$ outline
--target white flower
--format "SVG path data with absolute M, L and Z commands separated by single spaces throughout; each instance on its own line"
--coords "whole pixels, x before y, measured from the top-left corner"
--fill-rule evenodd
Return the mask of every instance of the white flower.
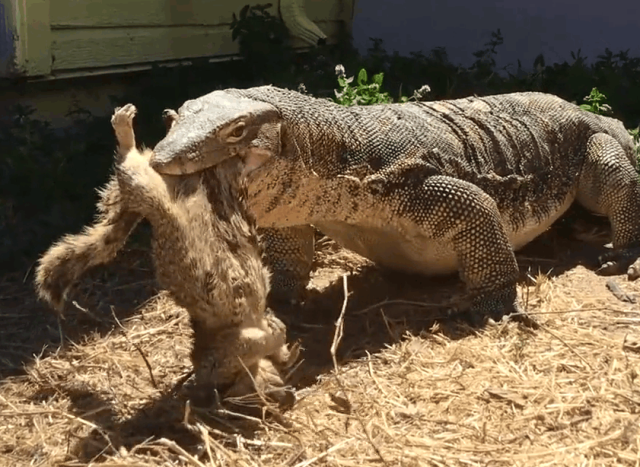
M 335 72 L 338 77 L 344 78 L 346 75 L 346 71 L 343 65 L 342 64 L 338 64 L 335 68 Z
M 423 85 L 423 86 L 419 88 L 416 92 L 416 93 L 419 97 L 423 97 L 430 92 L 431 92 L 430 86 L 426 85 Z

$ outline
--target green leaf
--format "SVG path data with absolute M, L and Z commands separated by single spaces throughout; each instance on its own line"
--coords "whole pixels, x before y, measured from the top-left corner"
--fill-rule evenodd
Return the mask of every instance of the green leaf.
M 536 68 L 539 66 L 543 68 L 545 67 L 545 60 L 543 55 L 541 52 L 534 60 L 533 67 Z
M 379 86 L 381 87 L 382 85 L 384 74 L 382 71 L 381 73 L 375 74 L 373 77 L 373 82 Z
M 368 78 L 366 69 L 362 68 L 359 73 L 358 76 L 358 81 L 357 81 L 359 85 L 366 83 Z
M 245 19 L 249 10 L 250 6 L 251 5 L 247 4 L 241 10 L 239 15 L 241 19 Z

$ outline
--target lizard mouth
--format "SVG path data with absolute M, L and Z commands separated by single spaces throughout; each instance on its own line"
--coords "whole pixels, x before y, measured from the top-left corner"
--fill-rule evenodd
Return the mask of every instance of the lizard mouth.
M 204 167 L 200 167 L 192 161 L 190 157 L 180 158 L 172 157 L 174 158 L 165 158 L 160 156 L 155 152 L 154 152 L 149 162 L 150 166 L 158 173 L 168 175 L 182 175 L 194 173 L 204 169 Z
M 159 173 L 169 175 L 187 175 L 202 171 L 221 163 L 230 157 L 234 156 L 237 152 L 226 146 L 210 141 L 191 141 L 187 138 L 172 132 L 156 145 L 149 163 L 152 168 Z

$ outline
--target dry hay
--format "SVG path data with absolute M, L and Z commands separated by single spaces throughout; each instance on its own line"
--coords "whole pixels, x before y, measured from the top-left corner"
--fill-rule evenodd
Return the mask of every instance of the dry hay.
M 519 286 L 530 313 L 535 313 L 544 328 L 534 332 L 513 323 L 500 323 L 477 330 L 443 317 L 450 297 L 462 290 L 458 280 L 390 279 L 359 258 L 326 242 L 319 255 L 313 282 L 320 288 L 303 308 L 286 313 L 292 335 L 303 340 L 305 360 L 297 370 L 298 404 L 280 417 L 235 416 L 223 410 L 204 411 L 187 407 L 183 398 L 170 392 L 189 368 L 190 329 L 186 315 L 161 294 L 134 310 L 111 306 L 119 300 L 117 289 L 150 277 L 145 261 L 129 251 L 119 266 L 122 278 L 86 280 L 84 299 L 98 303 L 89 312 L 77 311 L 62 328 L 71 342 L 56 351 L 57 324 L 43 309 L 5 284 L 0 318 L 5 325 L 0 343 L 0 363 L 7 365 L 6 350 L 29 348 L 28 330 L 49 329 L 38 342 L 49 342 L 50 350 L 26 363 L 26 373 L 10 376 L 3 366 L 0 393 L 0 465 L 205 466 L 355 466 L 490 465 L 501 466 L 566 465 L 640 465 L 640 342 L 638 305 L 617 300 L 606 287 L 606 280 L 580 265 L 548 275 L 537 274 Z M 640 298 L 640 283 L 614 278 L 629 296 Z M 332 343 L 339 344 L 335 368 L 330 350 Z M 343 326 L 344 337 L 336 336 L 336 321 Z M 22 333 L 5 334 L 10 326 Z M 345 303 L 344 284 L 351 293 Z M 548 266 L 543 258 L 536 267 Z

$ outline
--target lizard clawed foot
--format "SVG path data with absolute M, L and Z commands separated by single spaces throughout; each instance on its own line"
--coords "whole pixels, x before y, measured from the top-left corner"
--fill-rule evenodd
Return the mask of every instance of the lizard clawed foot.
M 291 272 L 278 270 L 272 274 L 271 287 L 267 299 L 269 308 L 280 310 L 278 311 L 287 310 L 299 306 L 303 303 L 307 297 L 307 291 L 304 285 L 304 280 L 300 279 L 297 275 Z
M 599 259 L 601 266 L 595 273 L 605 276 L 619 275 L 626 274 L 628 279 L 632 281 L 640 278 L 640 247 L 635 247 L 614 251 L 608 252 L 602 255 Z
M 515 286 L 510 286 L 504 289 L 479 295 L 474 300 L 470 312 L 470 316 L 471 324 L 477 326 L 482 324 L 486 321 L 491 320 L 498 322 L 505 319 L 519 322 L 525 326 L 533 329 L 537 329 L 541 326 L 537 321 L 525 312 L 521 308 L 517 301 L 517 294 Z

